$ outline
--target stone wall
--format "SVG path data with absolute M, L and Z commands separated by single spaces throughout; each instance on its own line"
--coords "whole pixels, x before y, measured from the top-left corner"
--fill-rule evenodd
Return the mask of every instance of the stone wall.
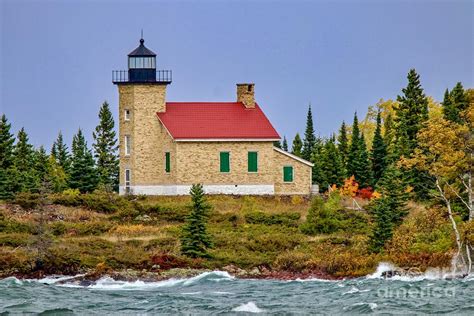
M 239 102 L 243 103 L 246 108 L 255 108 L 255 85 L 252 83 L 243 83 L 241 84 L 237 84 L 237 102 Z
M 131 169 L 131 185 L 146 185 L 160 183 L 176 183 L 176 175 L 175 144 L 166 130 L 159 121 L 155 112 L 161 112 L 165 110 L 166 85 L 144 84 L 123 84 L 119 86 L 119 131 L 120 157 L 120 185 L 124 185 L 125 169 Z M 165 173 L 165 151 L 171 152 L 171 173 Z M 125 156 L 125 135 L 131 135 L 131 151 L 130 156 Z M 130 121 L 125 121 L 125 109 L 130 109 Z
M 312 167 L 286 154 L 284 154 L 275 149 L 274 152 L 274 172 L 275 194 L 286 194 L 290 195 L 297 194 L 303 194 L 305 195 L 310 194 L 312 183 Z M 283 182 L 283 166 L 293 166 L 293 182 Z

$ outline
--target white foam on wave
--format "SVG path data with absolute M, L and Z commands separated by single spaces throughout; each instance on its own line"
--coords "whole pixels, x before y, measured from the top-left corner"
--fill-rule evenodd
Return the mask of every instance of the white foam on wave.
M 256 313 L 260 313 L 265 311 L 261 309 L 253 302 L 251 301 L 249 302 L 241 305 L 233 309 L 232 311 L 239 312 Z
M 86 274 L 80 274 L 73 276 L 53 275 L 45 277 L 41 279 L 27 279 L 26 281 L 32 282 L 36 282 L 44 284 L 54 284 L 58 282 L 65 281 L 73 279 L 84 276 Z
M 21 285 L 23 284 L 22 280 L 19 279 L 15 277 L 6 277 L 8 278 L 0 279 L 0 283 L 10 284 L 15 283 L 13 284 Z
M 76 284 L 70 284 L 66 283 L 59 285 L 64 287 L 85 288 L 99 290 L 144 290 L 156 288 L 178 286 L 178 285 L 187 286 L 194 284 L 204 279 L 214 282 L 219 282 L 225 280 L 232 280 L 235 278 L 228 273 L 223 271 L 212 271 L 210 272 L 205 272 L 193 277 L 180 279 L 173 278 L 155 282 L 146 282 L 139 280 L 132 282 L 115 280 L 109 277 L 103 277 L 96 281 L 95 283 L 88 286 L 83 286 Z
M 325 282 L 323 283 L 330 282 L 339 282 L 339 280 L 320 279 L 318 278 L 308 278 L 304 279 L 299 278 L 292 280 L 288 280 L 288 282 Z
M 376 270 L 373 274 L 367 275 L 366 278 L 371 279 L 383 278 L 382 277 L 382 273 L 393 270 L 397 269 L 397 267 L 391 263 L 387 262 L 380 262 Z
M 459 275 L 454 275 L 450 272 L 442 269 L 434 268 L 430 268 L 424 272 L 417 275 L 396 275 L 385 279 L 389 280 L 404 281 L 408 282 L 428 280 L 438 280 L 449 279 L 459 277 Z M 395 271 L 400 269 L 393 264 L 388 262 L 381 262 L 374 273 L 366 276 L 367 279 L 383 279 L 385 278 L 381 275 L 385 272 L 390 271 Z M 470 276 L 469 276 L 464 280 L 469 280 Z M 474 274 L 472 277 L 474 281 Z

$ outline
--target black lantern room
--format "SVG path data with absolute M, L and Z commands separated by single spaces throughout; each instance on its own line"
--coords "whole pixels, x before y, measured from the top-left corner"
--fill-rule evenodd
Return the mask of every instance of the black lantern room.
M 117 71 L 113 71 L 113 82 L 117 84 L 122 83 L 163 83 L 167 84 L 171 83 L 171 77 L 172 75 L 171 70 L 156 70 L 156 54 L 144 45 L 144 39 L 140 38 L 140 45 L 128 55 L 128 71 L 119 70 Z

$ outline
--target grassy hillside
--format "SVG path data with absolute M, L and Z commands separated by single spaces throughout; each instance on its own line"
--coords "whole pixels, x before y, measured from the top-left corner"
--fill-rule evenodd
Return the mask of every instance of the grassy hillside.
M 348 277 L 365 275 L 372 272 L 380 261 L 387 260 L 403 265 L 420 267 L 449 265 L 452 248 L 452 238 L 449 224 L 439 211 L 412 205 L 412 212 L 396 231 L 391 243 L 386 248 L 385 254 L 374 255 L 367 252 L 367 243 L 371 229 L 370 215 L 365 212 L 345 209 L 340 205 L 333 205 L 331 213 L 319 220 L 317 232 L 305 230 L 305 221 L 312 202 L 301 197 L 251 197 L 209 196 L 208 200 L 212 207 L 208 228 L 213 237 L 214 248 L 210 250 L 212 259 L 189 259 L 180 254 L 180 229 L 189 211 L 190 197 L 121 197 L 104 193 L 98 193 L 81 195 L 70 191 L 65 193 L 41 198 L 37 195 L 19 195 L 14 202 L 0 204 L 0 276 L 45 273 L 72 274 L 89 271 L 101 273 L 126 269 L 156 272 L 165 275 L 167 270 L 175 268 L 244 270 L 271 275 L 285 274 L 296 275 L 317 275 L 331 277 Z

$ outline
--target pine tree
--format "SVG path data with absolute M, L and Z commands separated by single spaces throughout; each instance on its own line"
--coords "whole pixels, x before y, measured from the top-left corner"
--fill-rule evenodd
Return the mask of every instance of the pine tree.
M 72 160 L 71 171 L 69 179 L 69 186 L 74 189 L 79 189 L 82 193 L 94 191 L 97 187 L 98 183 L 98 176 L 93 157 L 90 151 L 87 147 L 86 141 L 80 128 L 77 134 L 73 137 L 72 150 Z
M 207 227 L 208 213 L 211 207 L 207 204 L 202 184 L 193 184 L 190 191 L 192 202 L 191 211 L 186 220 L 181 233 L 181 252 L 187 256 L 192 258 L 201 257 L 209 257 L 207 249 L 212 247 L 211 237 L 207 231 Z
M 454 122 L 462 124 L 464 120 L 462 113 L 468 108 L 469 104 L 462 84 L 458 82 L 451 92 L 447 89 L 444 96 L 443 107 L 443 112 L 445 119 Z
M 310 161 L 313 151 L 313 148 L 315 144 L 316 140 L 313 123 L 312 111 L 311 110 L 311 105 L 309 105 L 307 116 L 307 119 L 305 132 L 302 151 L 301 153 L 301 157 L 306 160 Z
M 314 146 L 312 156 L 310 161 L 313 163 L 312 172 L 312 182 L 319 185 L 319 190 L 322 192 L 326 191 L 327 187 L 323 171 L 324 163 L 323 158 L 323 154 L 324 144 L 322 138 L 317 138 Z
M 13 197 L 15 189 L 14 187 L 16 182 L 16 171 L 13 167 L 14 160 L 13 151 L 14 146 L 13 145 L 15 140 L 13 135 L 10 131 L 11 127 L 11 124 L 9 124 L 5 114 L 3 114 L 0 121 L 0 199 L 9 199 Z
M 406 88 L 402 89 L 403 95 L 396 96 L 399 104 L 395 109 L 396 119 L 397 155 L 409 157 L 417 146 L 417 142 L 416 138 L 418 131 L 422 128 L 423 124 L 428 118 L 428 100 L 425 95 L 418 76 L 415 69 L 411 69 L 408 74 L 408 84 Z
M 95 156 L 97 163 L 97 169 L 99 176 L 99 183 L 107 188 L 109 188 L 118 191 L 118 185 L 119 163 L 117 150 L 118 148 L 116 134 L 114 130 L 114 120 L 111 112 L 108 103 L 104 102 L 101 107 L 99 113 L 99 119 L 100 121 L 93 134 L 94 142 L 93 147 L 95 152 Z
M 382 178 L 377 185 L 377 191 L 381 194 L 381 198 L 375 199 L 370 208 L 371 213 L 374 219 L 375 225 L 370 240 L 369 247 L 372 252 L 380 252 L 383 248 L 386 242 L 391 239 L 393 233 L 393 229 L 401 223 L 403 218 L 407 213 L 406 202 L 408 198 L 404 184 L 403 176 L 402 172 L 393 165 L 390 165 L 386 170 Z
M 352 128 L 351 142 L 349 148 L 347 162 L 347 176 L 356 176 L 357 170 L 357 162 L 359 157 L 360 149 L 360 131 L 359 129 L 357 113 L 355 113 Z M 357 182 L 359 180 L 356 178 Z
M 377 183 L 382 176 L 385 170 L 387 163 L 386 164 L 387 158 L 387 151 L 386 146 L 383 139 L 381 129 L 381 115 L 380 110 L 377 115 L 376 125 L 376 129 L 374 135 L 371 152 L 371 160 L 372 172 L 374 180 L 373 186 Z
M 47 180 L 49 158 L 43 146 L 40 146 L 38 150 L 36 150 L 34 154 L 35 156 L 34 162 L 35 162 L 34 168 L 37 176 L 41 184 Z
M 16 184 L 15 186 L 17 191 L 23 192 L 27 192 L 29 191 L 34 192 L 38 190 L 39 186 L 39 178 L 38 178 L 34 168 L 35 164 L 35 158 L 33 146 L 29 143 L 29 139 L 27 134 L 23 128 L 17 133 L 17 141 L 14 148 L 13 152 L 14 158 L 14 165 L 17 172 Z
M 369 154 L 366 143 L 364 135 L 365 134 L 361 134 L 358 164 L 357 165 L 358 170 L 356 174 L 356 181 L 358 175 L 358 182 L 361 188 L 365 188 L 371 186 L 373 182 L 373 176 L 370 163 Z
M 347 128 L 345 122 L 343 121 L 341 126 L 340 129 L 338 137 L 338 145 L 337 147 L 340 154 L 340 156 L 344 170 L 345 177 L 347 177 L 347 165 L 349 149 L 349 143 L 347 135 Z
M 287 141 L 286 136 L 284 136 L 282 144 L 282 149 L 287 152 L 288 152 L 288 145 Z
M 300 137 L 299 133 L 297 133 L 293 141 L 292 146 L 292 154 L 293 154 L 299 157 L 302 157 L 302 148 L 303 144 Z
M 281 150 L 282 146 L 280 141 L 274 141 L 273 144 L 274 147 L 279 148 L 280 148 Z
M 61 132 L 59 132 L 58 136 L 52 147 L 51 154 L 55 159 L 58 165 L 62 167 L 66 174 L 69 174 L 71 167 L 71 158 L 68 149 L 67 145 L 65 144 L 63 140 L 63 136 Z

